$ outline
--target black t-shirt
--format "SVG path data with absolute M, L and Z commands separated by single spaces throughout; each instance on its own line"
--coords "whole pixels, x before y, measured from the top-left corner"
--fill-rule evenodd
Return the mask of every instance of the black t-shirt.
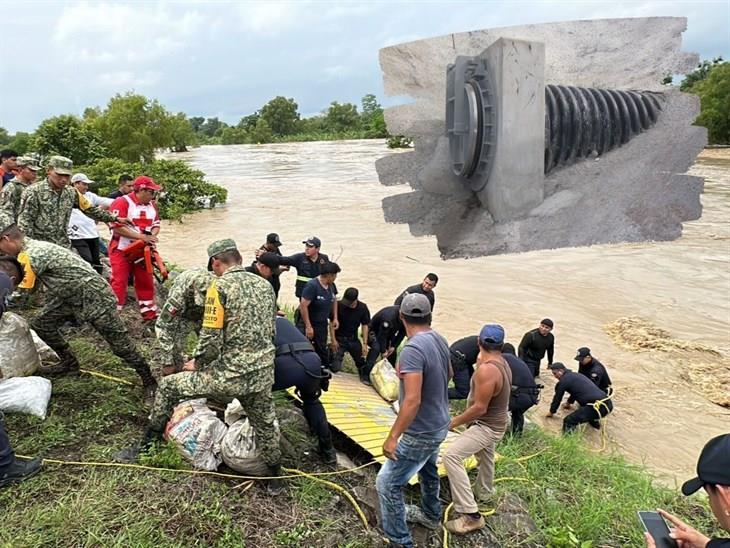
M 572 400 L 578 402 L 581 406 L 585 406 L 599 400 L 606 398 L 606 393 L 597 387 L 593 382 L 583 375 L 569 370 L 567 370 L 555 387 L 555 394 L 550 409 L 550 413 L 555 413 L 559 406 L 565 393 L 570 394 Z
M 452 355 L 452 359 L 460 359 L 464 365 L 469 365 L 473 366 L 476 363 L 479 352 L 478 340 L 478 336 L 475 335 L 462 338 L 453 343 L 450 347 L 450 351 Z
M 610 377 L 604 365 L 594 357 L 592 357 L 592 361 L 588 365 L 579 364 L 578 372 L 588 378 L 598 386 L 601 390 L 606 391 L 612 384 Z
M 302 291 L 302 298 L 310 301 L 309 308 L 309 316 L 311 324 L 326 324 L 330 316 L 332 310 L 332 306 L 336 298 L 337 291 L 336 287 L 333 283 L 326 289 L 322 286 L 318 278 L 308 281 Z
M 427 292 L 423 289 L 422 284 L 419 284 L 408 287 L 395 299 L 394 305 L 399 307 L 404 297 L 408 294 L 419 293 L 425 295 L 428 299 L 431 305 L 432 313 L 435 306 L 435 294 L 433 290 Z
M 109 198 L 114 199 L 124 196 L 124 194 L 119 190 L 113 190 L 108 196 Z
M 553 364 L 554 344 L 554 337 L 552 332 L 545 336 L 541 335 L 538 327 L 525 333 L 519 345 L 518 354 L 523 361 L 529 361 L 535 363 L 539 363 L 547 351 L 548 364 Z
M 353 308 L 343 305 L 342 302 L 338 302 L 338 313 L 339 327 L 335 333 L 336 338 L 344 337 L 349 338 L 357 338 L 357 334 L 358 328 L 362 325 L 368 325 L 371 319 L 368 307 L 362 302 L 358 301 L 356 307 Z

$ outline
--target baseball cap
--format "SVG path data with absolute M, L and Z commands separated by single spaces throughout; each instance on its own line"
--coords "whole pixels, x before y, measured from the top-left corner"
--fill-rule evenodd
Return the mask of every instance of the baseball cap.
M 548 364 L 548 369 L 555 370 L 567 370 L 566 366 L 562 363 L 560 362 L 555 362 L 551 364 Z
M 54 170 L 57 173 L 61 175 L 72 175 L 73 163 L 71 159 L 62 156 L 54 155 L 49 158 L 47 163 L 47 167 Z
M 340 302 L 345 306 L 351 306 L 353 302 L 357 300 L 359 295 L 359 291 L 355 288 L 350 287 L 346 289 Z
M 80 183 L 93 184 L 94 182 L 95 181 L 89 179 L 87 175 L 83 173 L 77 173 L 72 176 L 71 181 L 73 183 L 82 182 Z
M 483 326 L 479 334 L 479 341 L 485 344 L 498 344 L 500 345 L 504 343 L 505 332 L 502 326 L 497 324 L 488 324 Z
M 586 357 L 591 355 L 590 350 L 590 348 L 586 347 L 582 347 L 577 350 L 577 354 L 574 359 L 578 361 L 579 361 Z
M 16 163 L 18 167 L 26 167 L 32 170 L 32 171 L 36 171 L 40 169 L 37 161 L 34 157 L 30 156 L 22 156 L 17 158 Z
M 321 241 L 318 237 L 314 236 L 311 236 L 301 243 L 303 243 L 306 245 L 311 246 L 318 248 L 322 247 L 321 246 Z
M 258 262 L 272 269 L 274 275 L 279 275 L 279 267 L 280 266 L 279 257 L 276 253 L 270 252 L 265 252 L 260 255 L 257 259 Z
M 278 247 L 282 245 L 283 245 L 278 234 L 276 233 L 271 233 L 267 235 L 266 242 L 270 244 L 272 244 Z
M 413 317 L 422 318 L 431 314 L 431 307 L 430 302 L 425 295 L 418 293 L 412 293 L 406 295 L 403 299 L 400 306 L 400 311 L 403 315 Z
M 209 258 L 208 265 L 208 271 L 212 270 L 212 261 L 215 256 L 226 251 L 237 250 L 237 247 L 235 241 L 231 239 L 223 239 L 215 241 L 209 245 L 207 249 L 207 253 Z
M 146 189 L 156 191 L 163 189 L 160 185 L 156 184 L 154 180 L 150 177 L 146 176 L 138 176 L 133 183 L 133 187 L 135 191 L 142 189 Z
M 686 496 L 691 495 L 707 484 L 730 486 L 730 434 L 724 434 L 711 439 L 704 447 L 699 457 L 697 465 L 697 477 L 687 481 L 682 486 L 682 493 Z

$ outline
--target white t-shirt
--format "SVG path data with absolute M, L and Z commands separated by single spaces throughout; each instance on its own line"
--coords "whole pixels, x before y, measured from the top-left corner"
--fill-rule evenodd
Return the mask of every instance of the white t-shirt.
M 77 208 L 73 208 L 72 210 L 68 228 L 68 235 L 71 240 L 84 239 L 91 239 L 100 237 L 96 225 L 96 221 L 86 215 Z M 101 197 L 91 192 L 87 191 L 83 196 L 95 206 L 105 207 L 109 207 L 114 199 Z

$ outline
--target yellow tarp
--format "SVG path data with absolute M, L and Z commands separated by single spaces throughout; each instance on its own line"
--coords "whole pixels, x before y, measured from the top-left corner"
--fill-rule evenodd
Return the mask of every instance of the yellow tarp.
M 382 399 L 374 389 L 361 383 L 356 375 L 341 372 L 333 375 L 327 392 L 323 392 L 320 398 L 325 408 L 328 421 L 332 426 L 354 441 L 372 455 L 374 459 L 382 464 L 386 459 L 382 452 L 382 445 L 396 418 L 396 413 L 390 403 Z M 442 452 L 459 434 L 450 431 L 441 448 Z M 476 466 L 476 460 L 472 458 L 467 461 L 467 469 Z M 439 474 L 444 477 L 445 471 L 439 461 Z M 295 397 L 293 387 L 288 392 Z

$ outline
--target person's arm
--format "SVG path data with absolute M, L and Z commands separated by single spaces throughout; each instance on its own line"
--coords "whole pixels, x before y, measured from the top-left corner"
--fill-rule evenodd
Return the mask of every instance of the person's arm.
M 529 332 L 525 333 L 518 347 L 518 357 L 524 360 L 528 348 L 531 340 L 531 332 L 527 331 Z
M 311 340 L 314 336 L 314 331 L 310 320 L 309 311 L 309 305 L 312 301 L 302 296 L 300 299 L 299 309 L 302 320 L 305 326 L 305 334 L 307 338 Z
M 491 399 L 496 391 L 501 375 L 499 371 L 495 366 L 489 367 L 485 365 L 478 366 L 474 376 L 474 399 L 473 404 L 451 420 L 448 428 L 452 430 L 462 425 L 472 422 L 487 412 L 488 406 Z
M 113 233 L 118 236 L 123 237 L 130 239 L 137 240 L 142 240 L 148 243 L 153 244 L 158 241 L 157 237 L 153 234 L 149 235 L 138 232 L 126 226 L 119 225 L 113 228 Z
M 30 186 L 22 192 L 19 212 L 17 222 L 18 226 L 27 237 L 34 238 L 35 236 L 34 225 L 34 219 L 38 217 L 38 205 L 35 192 L 31 191 Z
M 551 335 L 551 340 L 547 350 L 548 365 L 550 365 L 553 363 L 554 351 L 554 339 Z
M 362 353 L 363 357 L 367 356 L 368 350 L 369 350 L 368 346 L 369 334 L 369 327 L 368 323 L 364 323 L 361 328 L 362 336 Z
M 338 310 L 338 302 L 335 295 L 333 299 L 332 308 L 331 315 L 332 313 L 332 319 L 331 324 L 334 333 L 339 327 Z
M 97 221 L 106 222 L 120 222 L 124 223 L 127 219 L 120 218 L 113 214 L 97 206 L 93 205 L 92 201 L 81 195 L 78 191 L 74 190 L 74 207 L 78 208 L 82 212 L 89 217 Z
M 672 538 L 677 541 L 682 548 L 705 548 L 710 543 L 710 539 L 675 516 L 661 509 L 658 510 L 661 516 L 671 523 L 674 527 L 670 529 Z
M 565 384 L 562 378 L 555 387 L 555 394 L 551 404 L 549 414 L 546 416 L 550 417 L 554 415 L 557 411 L 564 396 L 565 392 Z
M 382 448 L 384 456 L 391 460 L 398 460 L 395 454 L 398 440 L 403 433 L 407 430 L 417 415 L 421 402 L 421 396 L 423 377 L 422 373 L 411 372 L 409 373 L 404 373 L 402 379 L 404 394 L 403 400 L 401 401 L 397 417 L 384 443 Z

